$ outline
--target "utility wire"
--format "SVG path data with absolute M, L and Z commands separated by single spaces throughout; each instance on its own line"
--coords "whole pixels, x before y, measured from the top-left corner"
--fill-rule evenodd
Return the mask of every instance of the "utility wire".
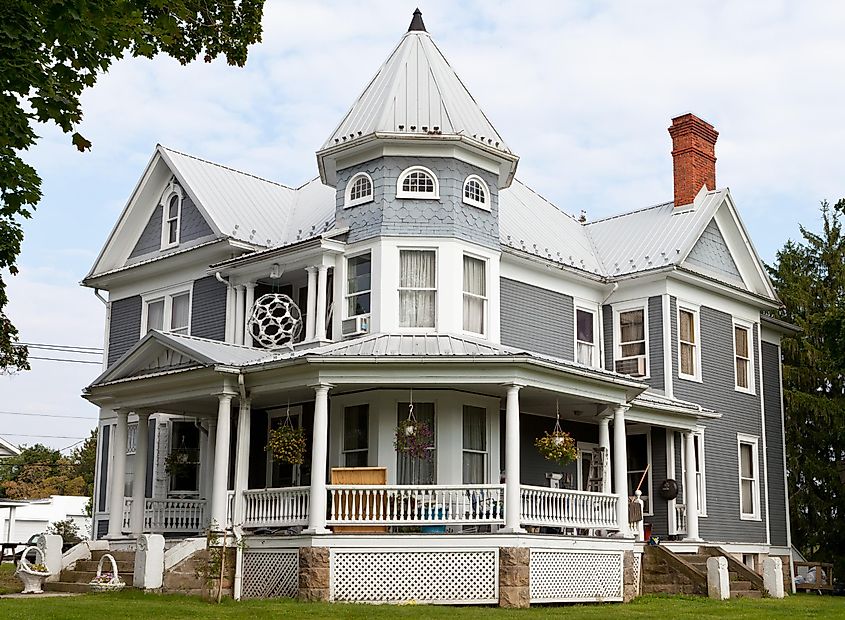
M 37 413 L 25 412 L 20 412 L 0 411 L 0 415 L 28 416 L 31 417 L 47 417 L 69 419 L 74 419 L 97 420 L 97 417 L 81 416 Z
M 79 360 L 63 358 L 40 357 L 38 356 L 28 356 L 28 359 L 33 360 L 40 360 L 61 362 L 65 362 L 87 364 L 91 364 L 102 365 L 102 361 L 84 360 Z
M 56 435 L 45 435 L 29 434 L 9 433 L 4 431 L 4 436 L 13 436 L 31 438 L 45 438 L 68 439 L 87 439 L 87 437 L 72 436 Z
M 75 349 L 95 353 L 103 353 L 103 348 L 81 346 L 65 345 L 50 343 L 46 344 L 40 343 L 33 343 L 17 342 L 12 346 L 24 346 L 34 348 L 47 348 L 70 349 Z

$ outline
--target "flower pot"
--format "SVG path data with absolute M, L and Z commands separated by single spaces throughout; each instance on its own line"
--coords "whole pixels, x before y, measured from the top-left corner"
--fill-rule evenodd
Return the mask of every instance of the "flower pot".
M 35 566 L 26 559 L 30 550 L 34 550 L 36 555 L 36 563 L 42 569 L 44 560 L 42 551 L 36 547 L 27 547 L 22 554 L 15 574 L 21 581 L 24 587 L 21 593 L 41 593 L 43 581 L 51 574 L 47 571 L 35 570 Z

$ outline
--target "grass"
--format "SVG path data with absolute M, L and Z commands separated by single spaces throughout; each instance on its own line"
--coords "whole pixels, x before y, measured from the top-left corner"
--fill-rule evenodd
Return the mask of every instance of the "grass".
M 0 564 L 0 595 L 12 593 L 21 591 L 22 587 L 22 583 L 18 578 L 14 576 L 15 569 L 15 565 L 11 562 Z
M 784 599 L 713 601 L 704 598 L 647 596 L 625 605 L 620 604 L 565 606 L 539 606 L 524 610 L 508 610 L 488 607 L 404 606 L 300 603 L 288 599 L 236 602 L 227 599 L 219 606 L 191 596 L 143 594 L 135 590 L 118 593 L 87 595 L 66 598 L 10 599 L 0 600 L 0 618 L 7 620 L 31 620 L 38 617 L 62 620 L 89 620 L 96 618 L 145 619 L 166 618 L 170 620 L 194 618 L 223 619 L 287 618 L 369 620 L 401 618 L 425 618 L 458 620 L 473 618 L 508 619 L 551 618 L 611 620 L 615 618 L 653 620 L 657 618 L 717 618 L 721 620 L 771 618 L 788 618 L 792 620 L 807 618 L 845 618 L 845 598 L 809 595 L 798 595 Z

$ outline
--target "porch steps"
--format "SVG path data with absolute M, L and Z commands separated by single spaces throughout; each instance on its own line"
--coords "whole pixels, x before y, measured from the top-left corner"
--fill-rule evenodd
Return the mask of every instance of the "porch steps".
M 706 564 L 709 557 L 722 556 L 728 559 L 729 578 L 732 598 L 759 598 L 763 596 L 762 578 L 732 557 L 717 548 L 711 547 L 702 547 L 697 554 L 677 554 L 663 547 L 651 547 L 647 546 L 643 557 L 642 580 L 642 594 L 654 593 L 669 594 L 707 595 L 707 569 Z
M 120 580 L 130 588 L 133 584 L 135 551 L 116 551 L 112 552 L 97 550 L 92 552 L 92 560 L 78 560 L 73 568 L 62 570 L 58 582 L 44 582 L 44 589 L 48 591 L 60 592 L 83 593 L 91 591 L 88 584 L 96 575 L 99 561 L 104 554 L 109 553 L 115 558 Z M 112 569 L 107 561 L 104 565 L 104 571 Z

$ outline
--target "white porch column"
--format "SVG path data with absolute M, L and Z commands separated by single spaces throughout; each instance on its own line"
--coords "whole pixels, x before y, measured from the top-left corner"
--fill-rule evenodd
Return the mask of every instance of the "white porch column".
M 218 394 L 219 401 L 215 442 L 215 455 L 213 471 L 210 519 L 211 527 L 221 530 L 226 528 L 227 504 L 227 495 L 229 460 L 231 402 L 233 395 L 228 393 Z
M 610 418 L 606 416 L 599 419 L 599 447 L 603 449 L 605 458 L 604 464 L 604 468 L 602 472 L 602 493 L 611 493 L 611 467 L 610 444 L 609 426 Z
M 122 537 L 126 456 L 128 435 L 128 411 L 122 410 L 117 410 L 117 423 L 113 446 L 113 459 L 110 476 L 109 524 L 107 538 L 114 539 Z
M 316 304 L 314 326 L 315 331 L 313 336 L 315 340 L 325 340 L 326 336 L 327 288 L 327 266 L 320 264 L 317 268 L 317 287 Z
M 236 285 L 235 288 L 236 293 L 235 312 L 234 341 L 235 344 L 244 344 L 245 304 L 245 285 Z
M 207 510 L 210 512 L 212 492 L 212 481 L 214 468 L 216 439 L 216 420 L 208 420 L 208 432 L 206 440 L 205 467 L 203 467 L 204 479 L 200 481 L 200 485 L 207 503 Z M 208 518 L 211 513 L 207 512 L 206 517 Z
M 148 452 L 148 438 L 149 418 L 152 412 L 139 411 L 136 438 L 136 449 L 134 458 L 135 470 L 133 481 L 133 499 L 130 512 L 130 518 L 131 530 L 133 538 L 139 538 L 143 532 L 146 492 L 146 479 Z
M 506 409 L 505 454 L 505 527 L 499 530 L 502 533 L 522 533 L 526 530 L 521 527 L 520 468 L 519 392 L 522 386 L 517 384 L 507 386 Z
M 226 307 L 225 341 L 228 343 L 234 343 L 235 339 L 236 311 L 236 300 L 235 291 L 233 287 L 227 284 Z
M 307 318 L 305 340 L 310 341 L 314 339 L 315 330 L 314 323 L 316 317 L 317 281 L 317 272 L 316 267 L 307 267 L 306 270 L 308 276 L 307 281 Z
M 233 524 L 242 525 L 245 518 L 245 499 L 243 493 L 248 487 L 248 478 L 251 424 L 251 400 L 247 398 L 240 402 L 239 406 L 237 436 L 237 443 L 235 457 L 234 502 L 232 520 Z
M 614 413 L 614 461 L 613 465 L 615 490 L 618 497 L 617 504 L 617 527 L 621 536 L 629 536 L 627 481 L 627 439 L 625 425 L 625 413 L 629 407 L 625 406 L 616 406 Z
M 695 457 L 695 445 L 693 433 L 688 431 L 685 435 L 685 460 L 686 468 L 684 482 L 684 497 L 687 529 L 687 533 L 684 540 L 693 541 L 697 541 L 701 540 L 699 536 L 699 516 L 696 478 Z
M 254 282 L 250 282 L 245 285 L 245 305 L 243 327 L 243 344 L 249 346 L 253 346 L 253 340 L 248 327 L 248 321 L 254 302 L 254 298 L 256 283 Z
M 302 532 L 310 535 L 330 533 L 326 527 L 327 493 L 326 484 L 326 466 L 328 442 L 328 392 L 332 386 L 328 384 L 318 384 L 313 386 L 315 391 L 315 405 L 312 444 L 312 454 L 308 525 L 307 529 Z

